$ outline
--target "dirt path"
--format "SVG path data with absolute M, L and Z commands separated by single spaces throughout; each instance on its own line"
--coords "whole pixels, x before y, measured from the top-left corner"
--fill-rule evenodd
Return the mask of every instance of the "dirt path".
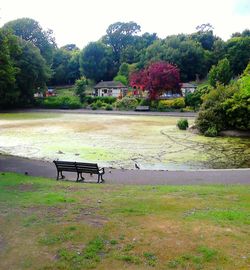
M 217 184 L 250 184 L 250 169 L 239 169 L 217 170 L 207 170 L 185 171 L 160 171 L 138 170 L 130 170 L 112 169 L 106 168 L 106 172 L 104 176 L 105 183 L 112 184 L 122 184 L 153 185 L 184 185 Z M 25 174 L 25 172 L 32 176 L 39 176 L 52 178 L 56 178 L 56 171 L 54 163 L 37 160 L 33 160 L 17 157 L 0 155 L 0 171 L 4 172 L 5 171 L 21 173 Z M 86 174 L 86 182 L 95 182 L 97 177 L 95 175 L 91 177 Z M 76 174 L 70 174 L 66 174 L 66 178 L 70 180 L 76 180 Z

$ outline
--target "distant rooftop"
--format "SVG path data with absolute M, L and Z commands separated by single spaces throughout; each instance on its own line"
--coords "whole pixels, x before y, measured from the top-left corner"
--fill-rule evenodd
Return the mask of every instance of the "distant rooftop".
M 98 84 L 96 84 L 94 88 L 126 88 L 126 86 L 120 82 L 118 81 L 103 81 L 99 82 Z

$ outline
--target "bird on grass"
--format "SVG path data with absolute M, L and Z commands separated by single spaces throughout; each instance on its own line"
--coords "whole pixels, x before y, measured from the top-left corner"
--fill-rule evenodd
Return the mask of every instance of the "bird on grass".
M 140 168 L 137 163 L 135 163 L 135 167 L 136 169 L 140 169 Z

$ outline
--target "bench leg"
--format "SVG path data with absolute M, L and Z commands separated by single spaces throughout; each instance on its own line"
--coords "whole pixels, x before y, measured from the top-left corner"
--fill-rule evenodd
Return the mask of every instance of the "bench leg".
M 62 171 L 60 171 L 61 177 L 60 179 L 64 179 L 65 177 L 62 173 Z
M 59 171 L 57 171 L 57 179 L 55 180 L 59 180 Z
M 78 172 L 77 173 L 77 178 L 76 182 L 85 180 L 85 179 L 82 175 L 82 173 Z M 78 179 L 81 178 L 81 180 Z
M 101 174 L 101 178 L 102 182 L 106 182 L 105 181 L 103 178 L 103 174 Z

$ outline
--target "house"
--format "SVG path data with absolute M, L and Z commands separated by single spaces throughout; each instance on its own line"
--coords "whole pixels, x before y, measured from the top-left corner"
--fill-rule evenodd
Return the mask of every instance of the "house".
M 192 93 L 196 90 L 197 86 L 193 84 L 189 83 L 182 83 L 181 86 L 182 95 L 185 97 L 188 93 Z
M 96 84 L 94 88 L 95 92 L 95 96 L 110 96 L 117 97 L 121 98 L 125 96 L 127 93 L 128 88 L 120 82 L 118 81 L 102 81 L 97 84 Z

